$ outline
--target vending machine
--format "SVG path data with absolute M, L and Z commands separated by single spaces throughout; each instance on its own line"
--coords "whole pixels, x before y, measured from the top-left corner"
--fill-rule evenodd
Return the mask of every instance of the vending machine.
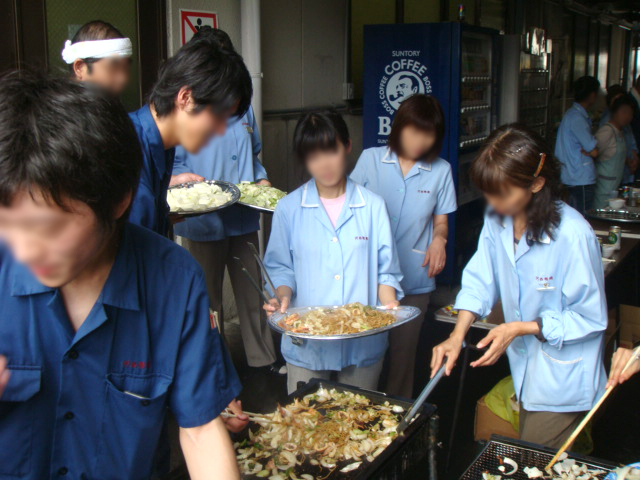
M 475 248 L 483 218 L 483 204 L 479 192 L 471 186 L 468 173 L 470 165 L 478 148 L 496 126 L 498 112 L 497 89 L 497 64 L 496 31 L 458 23 L 430 23 L 420 24 L 366 25 L 364 30 L 363 141 L 365 149 L 386 144 L 395 112 L 404 98 L 416 93 L 432 94 L 443 105 L 447 126 L 441 156 L 451 164 L 457 191 L 458 211 L 450 216 L 447 267 L 441 276 L 446 283 L 456 280 Z

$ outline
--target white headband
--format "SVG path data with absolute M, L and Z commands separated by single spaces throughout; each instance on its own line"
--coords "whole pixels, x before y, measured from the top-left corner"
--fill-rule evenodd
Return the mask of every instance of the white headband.
M 130 38 L 118 38 L 116 39 L 98 40 L 73 43 L 69 40 L 65 41 L 65 46 L 62 52 L 62 58 L 68 64 L 72 64 L 77 59 L 98 58 L 102 58 L 114 56 L 121 57 L 130 57 L 132 54 L 132 44 Z

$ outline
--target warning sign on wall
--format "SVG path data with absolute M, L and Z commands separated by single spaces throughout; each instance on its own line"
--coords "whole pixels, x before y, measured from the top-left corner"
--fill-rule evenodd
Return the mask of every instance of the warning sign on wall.
M 217 14 L 213 12 L 189 11 L 180 9 L 181 25 L 181 35 L 182 45 L 189 41 L 200 28 L 204 26 L 209 26 L 213 28 L 218 28 L 218 19 Z

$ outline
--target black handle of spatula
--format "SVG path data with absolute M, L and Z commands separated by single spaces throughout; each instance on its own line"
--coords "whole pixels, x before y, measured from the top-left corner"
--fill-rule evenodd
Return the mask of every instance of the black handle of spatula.
M 426 400 L 429 395 L 430 395 L 444 375 L 445 371 L 446 363 L 443 364 L 431 380 L 427 384 L 411 407 L 409 411 L 399 423 L 396 430 L 399 435 L 406 429 Z
M 250 242 L 246 242 L 252 252 L 254 257 L 258 264 L 261 271 L 263 277 L 267 281 L 273 292 L 273 295 L 276 296 L 276 288 L 263 262 L 255 245 Z
M 241 259 L 237 257 L 232 257 L 239 265 L 243 274 L 245 275 L 252 285 L 258 292 L 265 302 L 268 304 L 270 301 L 269 297 L 265 294 L 262 288 L 256 281 L 245 267 Z

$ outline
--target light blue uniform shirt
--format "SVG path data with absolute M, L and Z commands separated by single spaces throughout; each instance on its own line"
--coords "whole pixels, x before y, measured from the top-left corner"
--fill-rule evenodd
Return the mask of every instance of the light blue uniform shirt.
M 220 137 L 215 137 L 196 154 L 189 154 L 181 147 L 176 148 L 173 170 L 174 175 L 191 172 L 210 180 L 222 180 L 237 184 L 243 181 L 255 182 L 267 178 L 266 172 L 258 157 L 262 147 L 258 128 L 252 107 L 244 116 L 229 122 L 226 133 Z M 174 226 L 174 232 L 178 235 L 197 241 L 217 241 L 226 237 L 243 235 L 257 231 L 259 227 L 259 213 L 246 207 L 233 206 L 217 212 L 190 218 Z
M 595 148 L 597 143 L 592 133 L 592 123 L 587 111 L 579 103 L 574 103 L 565 114 L 561 122 L 557 135 L 555 150 L 555 156 L 561 164 L 561 179 L 564 184 L 570 186 L 595 185 L 596 178 L 595 165 L 592 158 L 583 154 L 581 150 L 589 152 Z
M 506 322 L 542 320 L 542 335 L 547 341 L 543 342 L 531 335 L 517 337 L 507 349 L 515 391 L 527 411 L 574 412 L 590 410 L 604 391 L 606 379 L 602 356 L 607 318 L 603 268 L 598 241 L 589 224 L 578 212 L 561 202 L 561 221 L 552 239 L 545 235 L 529 247 L 525 234 L 521 239 L 514 254 L 513 220 L 509 217 L 502 219 L 490 213 L 486 216 L 477 251 L 464 270 L 461 289 L 455 304 L 455 309 L 471 311 L 482 317 L 487 315 L 497 300 L 501 299 Z
M 435 291 L 435 279 L 427 277 L 428 267 L 422 267 L 426 252 L 432 240 L 433 226 L 433 216 L 452 213 L 457 209 L 456 196 L 450 164 L 440 157 L 431 163 L 417 162 L 405 177 L 402 172 L 396 154 L 384 146 L 366 149 L 360 157 L 351 178 L 385 199 L 391 223 L 392 231 L 396 242 L 401 270 L 403 274 L 402 287 L 405 294 L 420 294 Z
M 320 200 L 315 182 L 311 180 L 281 200 L 275 211 L 270 238 L 265 256 L 265 265 L 276 287 L 286 285 L 294 291 L 291 306 L 340 305 L 355 302 L 370 305 L 378 305 L 378 284 L 392 285 L 397 291 L 399 300 L 402 296 L 400 282 L 402 278 L 387 212 L 383 199 L 348 179 L 345 203 L 334 228 Z M 387 333 L 352 340 L 332 341 L 305 340 L 302 345 L 294 345 L 288 336 L 282 336 L 282 352 L 287 362 L 312 370 L 339 370 L 352 365 L 360 367 L 372 365 L 381 359 L 388 345 Z

